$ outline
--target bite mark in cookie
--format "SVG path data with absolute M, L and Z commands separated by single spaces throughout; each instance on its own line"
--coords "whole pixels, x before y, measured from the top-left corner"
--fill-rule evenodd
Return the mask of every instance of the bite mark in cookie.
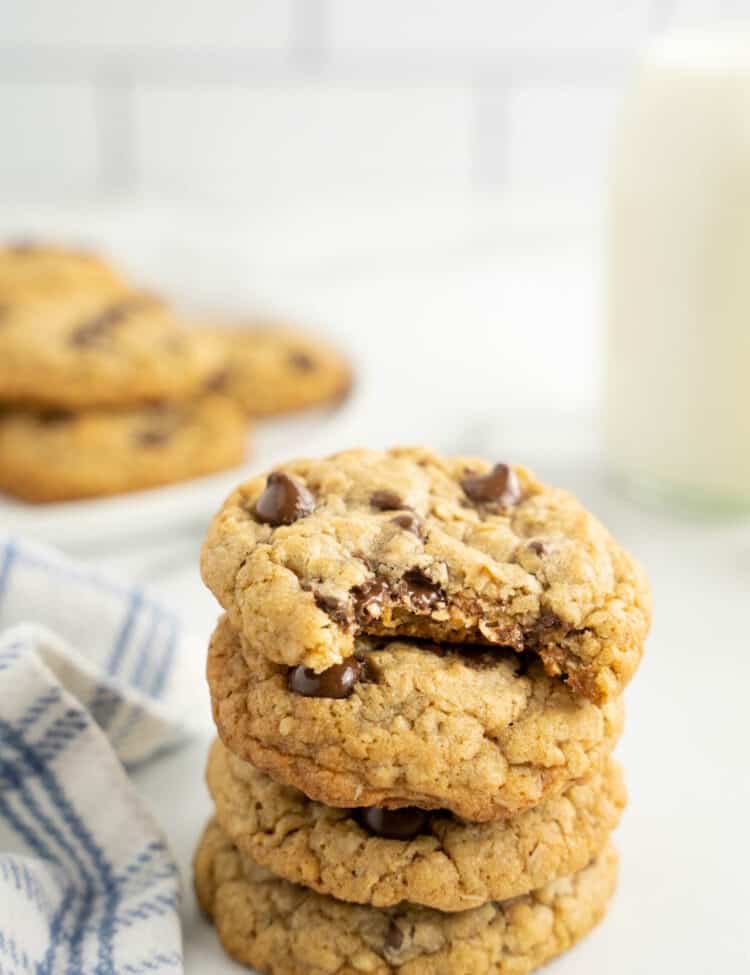
M 207 672 L 215 722 L 224 743 L 233 753 L 324 804 L 348 808 L 369 806 L 447 809 L 466 819 L 488 821 L 527 810 L 596 771 L 614 747 L 621 731 L 623 710 L 620 698 L 601 706 L 574 695 L 563 683 L 546 675 L 538 657 L 528 654 L 528 667 L 522 670 L 515 652 L 461 645 L 437 647 L 424 641 L 361 637 L 354 642 L 357 659 L 367 667 L 343 697 L 307 696 L 289 688 L 289 667 L 270 661 L 233 630 L 226 616 L 219 623 L 210 644 Z
M 638 666 L 650 620 L 650 595 L 644 573 L 602 526 L 566 492 L 541 484 L 525 469 L 460 457 L 442 458 L 423 448 L 397 448 L 387 451 L 350 450 L 322 460 L 301 460 L 284 465 L 287 488 L 273 491 L 259 478 L 240 486 L 215 518 L 202 552 L 203 578 L 251 642 L 272 659 L 291 665 L 301 663 L 319 672 L 351 655 L 354 639 L 360 634 L 494 645 L 538 653 L 552 675 L 561 676 L 578 692 L 600 703 L 619 694 Z

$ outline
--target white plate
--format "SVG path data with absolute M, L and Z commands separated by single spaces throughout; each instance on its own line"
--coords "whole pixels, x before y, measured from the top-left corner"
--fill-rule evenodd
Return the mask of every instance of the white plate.
M 208 476 L 168 486 L 106 498 L 45 504 L 31 504 L 0 496 L 0 526 L 20 535 L 65 547 L 84 547 L 127 538 L 129 542 L 158 533 L 164 533 L 190 521 L 204 522 L 239 482 L 292 456 L 330 452 L 346 442 L 344 435 L 356 407 L 353 397 L 336 409 L 320 409 L 293 416 L 259 422 L 253 432 L 249 461 L 239 467 Z

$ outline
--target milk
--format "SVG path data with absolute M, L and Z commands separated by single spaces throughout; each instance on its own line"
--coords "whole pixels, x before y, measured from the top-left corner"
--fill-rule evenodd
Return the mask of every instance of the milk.
M 658 495 L 676 504 L 721 509 L 750 508 L 750 34 L 663 41 L 648 54 L 625 107 L 616 148 L 611 209 L 608 298 L 609 332 L 605 400 L 605 441 L 611 464 L 634 490 Z

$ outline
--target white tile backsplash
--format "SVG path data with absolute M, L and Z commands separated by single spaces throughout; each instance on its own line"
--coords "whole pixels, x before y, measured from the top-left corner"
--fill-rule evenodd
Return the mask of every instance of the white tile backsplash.
M 510 190 L 526 194 L 536 190 L 546 196 L 563 197 L 569 194 L 585 198 L 600 194 L 604 188 L 607 160 L 621 95 L 619 88 L 572 86 L 553 86 L 545 84 L 519 86 L 510 92 L 508 108 L 508 154 L 507 177 Z
M 156 87 L 140 86 L 134 91 L 136 160 L 139 189 L 149 192 L 194 193 L 209 200 L 229 194 L 255 200 L 285 202 L 294 196 L 364 198 L 437 190 L 448 185 L 468 191 L 471 177 L 471 96 L 470 89 L 351 85 L 307 84 L 272 86 Z
M 496 0 L 411 0 L 377 0 L 329 0 L 331 46 L 333 51 L 362 53 L 385 52 L 427 52 L 443 55 L 488 55 L 510 52 L 542 53 L 597 48 L 630 49 L 645 37 L 649 23 L 650 0 L 526 0 L 522 3 L 509 3 Z
M 743 21 L 746 28 L 750 28 L 750 2 L 746 0 L 681 0 L 673 4 L 669 22 L 671 26 L 688 29 L 698 28 L 715 23 L 722 25 L 735 25 Z
M 84 46 L 110 51 L 121 49 L 200 49 L 283 50 L 290 44 L 293 0 L 211 0 L 207 2 L 191 2 L 184 0 L 129 0 L 125 2 L 106 2 L 95 0 L 4 0 L 0 36 L 4 45 L 41 45 L 45 47 Z
M 98 180 L 98 149 L 93 86 L 86 84 L 45 84 L 4 82 L 0 77 L 0 130 L 2 134 L 0 157 L 0 185 L 8 194 L 27 193 L 35 197 L 64 197 L 87 193 Z
M 618 99 L 636 53 L 654 31 L 673 24 L 716 22 L 750 13 L 750 0 L 531 0 L 515 4 L 486 0 L 218 0 L 209 3 L 157 0 L 105 3 L 99 0 L 0 0 L 0 107 L 4 136 L 0 161 L 0 197 L 73 192 L 136 197 L 141 192 L 240 203 L 281 198 L 404 198 L 431 193 L 454 198 L 465 192 L 505 191 L 567 196 L 601 194 L 606 155 Z

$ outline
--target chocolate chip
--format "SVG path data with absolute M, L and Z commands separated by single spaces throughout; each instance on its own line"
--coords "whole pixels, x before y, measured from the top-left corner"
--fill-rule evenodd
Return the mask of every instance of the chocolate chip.
M 146 411 L 149 418 L 148 424 L 133 434 L 133 439 L 138 446 L 149 447 L 161 446 L 173 436 L 185 419 L 185 414 L 173 405 L 165 402 L 153 402 Z
M 314 593 L 314 598 L 316 605 L 332 619 L 339 624 L 343 624 L 349 622 L 349 614 L 346 605 L 340 600 L 335 597 L 330 596 L 319 593 Z
M 396 952 L 402 947 L 404 939 L 403 933 L 396 923 L 391 921 L 386 932 L 384 941 L 385 949 L 389 951 Z
M 282 471 L 270 473 L 267 479 L 266 487 L 256 503 L 255 508 L 256 517 L 262 522 L 274 526 L 289 525 L 297 520 L 310 514 L 314 509 L 314 498 L 304 484 Z
M 138 431 L 134 434 L 135 441 L 139 446 L 150 447 L 163 445 L 169 440 L 174 430 L 163 428 L 165 429 L 149 429 Z
M 71 334 L 70 343 L 75 346 L 85 347 L 96 343 L 108 337 L 113 327 L 119 324 L 135 311 L 150 303 L 151 299 L 140 295 L 122 300 L 108 307 L 97 316 L 78 326 Z
M 302 352 L 291 352 L 288 358 L 291 365 L 300 372 L 313 372 L 316 368 L 316 364 L 312 357 L 306 353 Z
M 395 492 L 385 489 L 383 490 L 377 490 L 373 492 L 370 498 L 370 503 L 372 507 L 381 510 L 396 510 L 405 507 L 403 499 Z
M 57 426 L 69 422 L 74 418 L 74 414 L 70 411 L 59 409 L 50 409 L 45 411 L 39 415 L 39 422 L 46 426 Z
M 421 569 L 415 568 L 405 573 L 397 585 L 397 592 L 400 598 L 410 606 L 415 612 L 422 613 L 429 612 L 443 597 L 441 587 L 430 580 Z
M 177 411 L 175 407 L 174 403 L 164 400 L 153 400 L 147 404 L 147 409 L 150 415 L 156 417 L 162 417 L 170 415 L 177 415 Z
M 10 253 L 20 256 L 29 255 L 34 253 L 41 249 L 39 244 L 30 239 L 19 239 L 8 244 L 7 248 Z
M 361 824 L 372 833 L 380 837 L 405 841 L 412 839 L 424 831 L 428 817 L 425 811 L 416 807 L 404 807 L 396 809 L 387 809 L 379 807 L 365 807 L 359 811 L 358 817 Z
M 499 463 L 494 466 L 491 472 L 485 475 L 470 474 L 462 480 L 461 485 L 466 495 L 473 501 L 480 503 L 495 503 L 505 506 L 517 504 L 521 497 L 520 486 L 515 472 L 507 464 Z
M 546 630 L 554 628 L 560 625 L 561 622 L 558 616 L 554 613 L 550 611 L 544 611 L 538 618 L 535 624 L 535 627 L 541 630 Z
M 376 578 L 352 590 L 353 604 L 355 614 L 360 621 L 363 617 L 372 618 L 379 618 L 388 589 L 387 583 L 383 580 Z
M 405 512 L 392 518 L 391 523 L 418 536 L 421 536 L 423 525 L 421 519 L 413 513 L 409 512 Z
M 292 692 L 308 697 L 314 697 L 340 699 L 349 697 L 361 675 L 362 667 L 359 660 L 353 656 L 345 659 L 341 664 L 335 665 L 319 673 L 315 673 L 312 669 L 299 665 L 290 670 L 288 677 L 288 687 Z
M 546 543 L 540 540 L 535 540 L 528 543 L 528 549 L 541 558 L 549 553 L 549 549 Z
M 227 368 L 223 368 L 208 378 L 204 385 L 205 391 L 218 393 L 225 391 L 228 385 L 230 377 L 230 370 Z

